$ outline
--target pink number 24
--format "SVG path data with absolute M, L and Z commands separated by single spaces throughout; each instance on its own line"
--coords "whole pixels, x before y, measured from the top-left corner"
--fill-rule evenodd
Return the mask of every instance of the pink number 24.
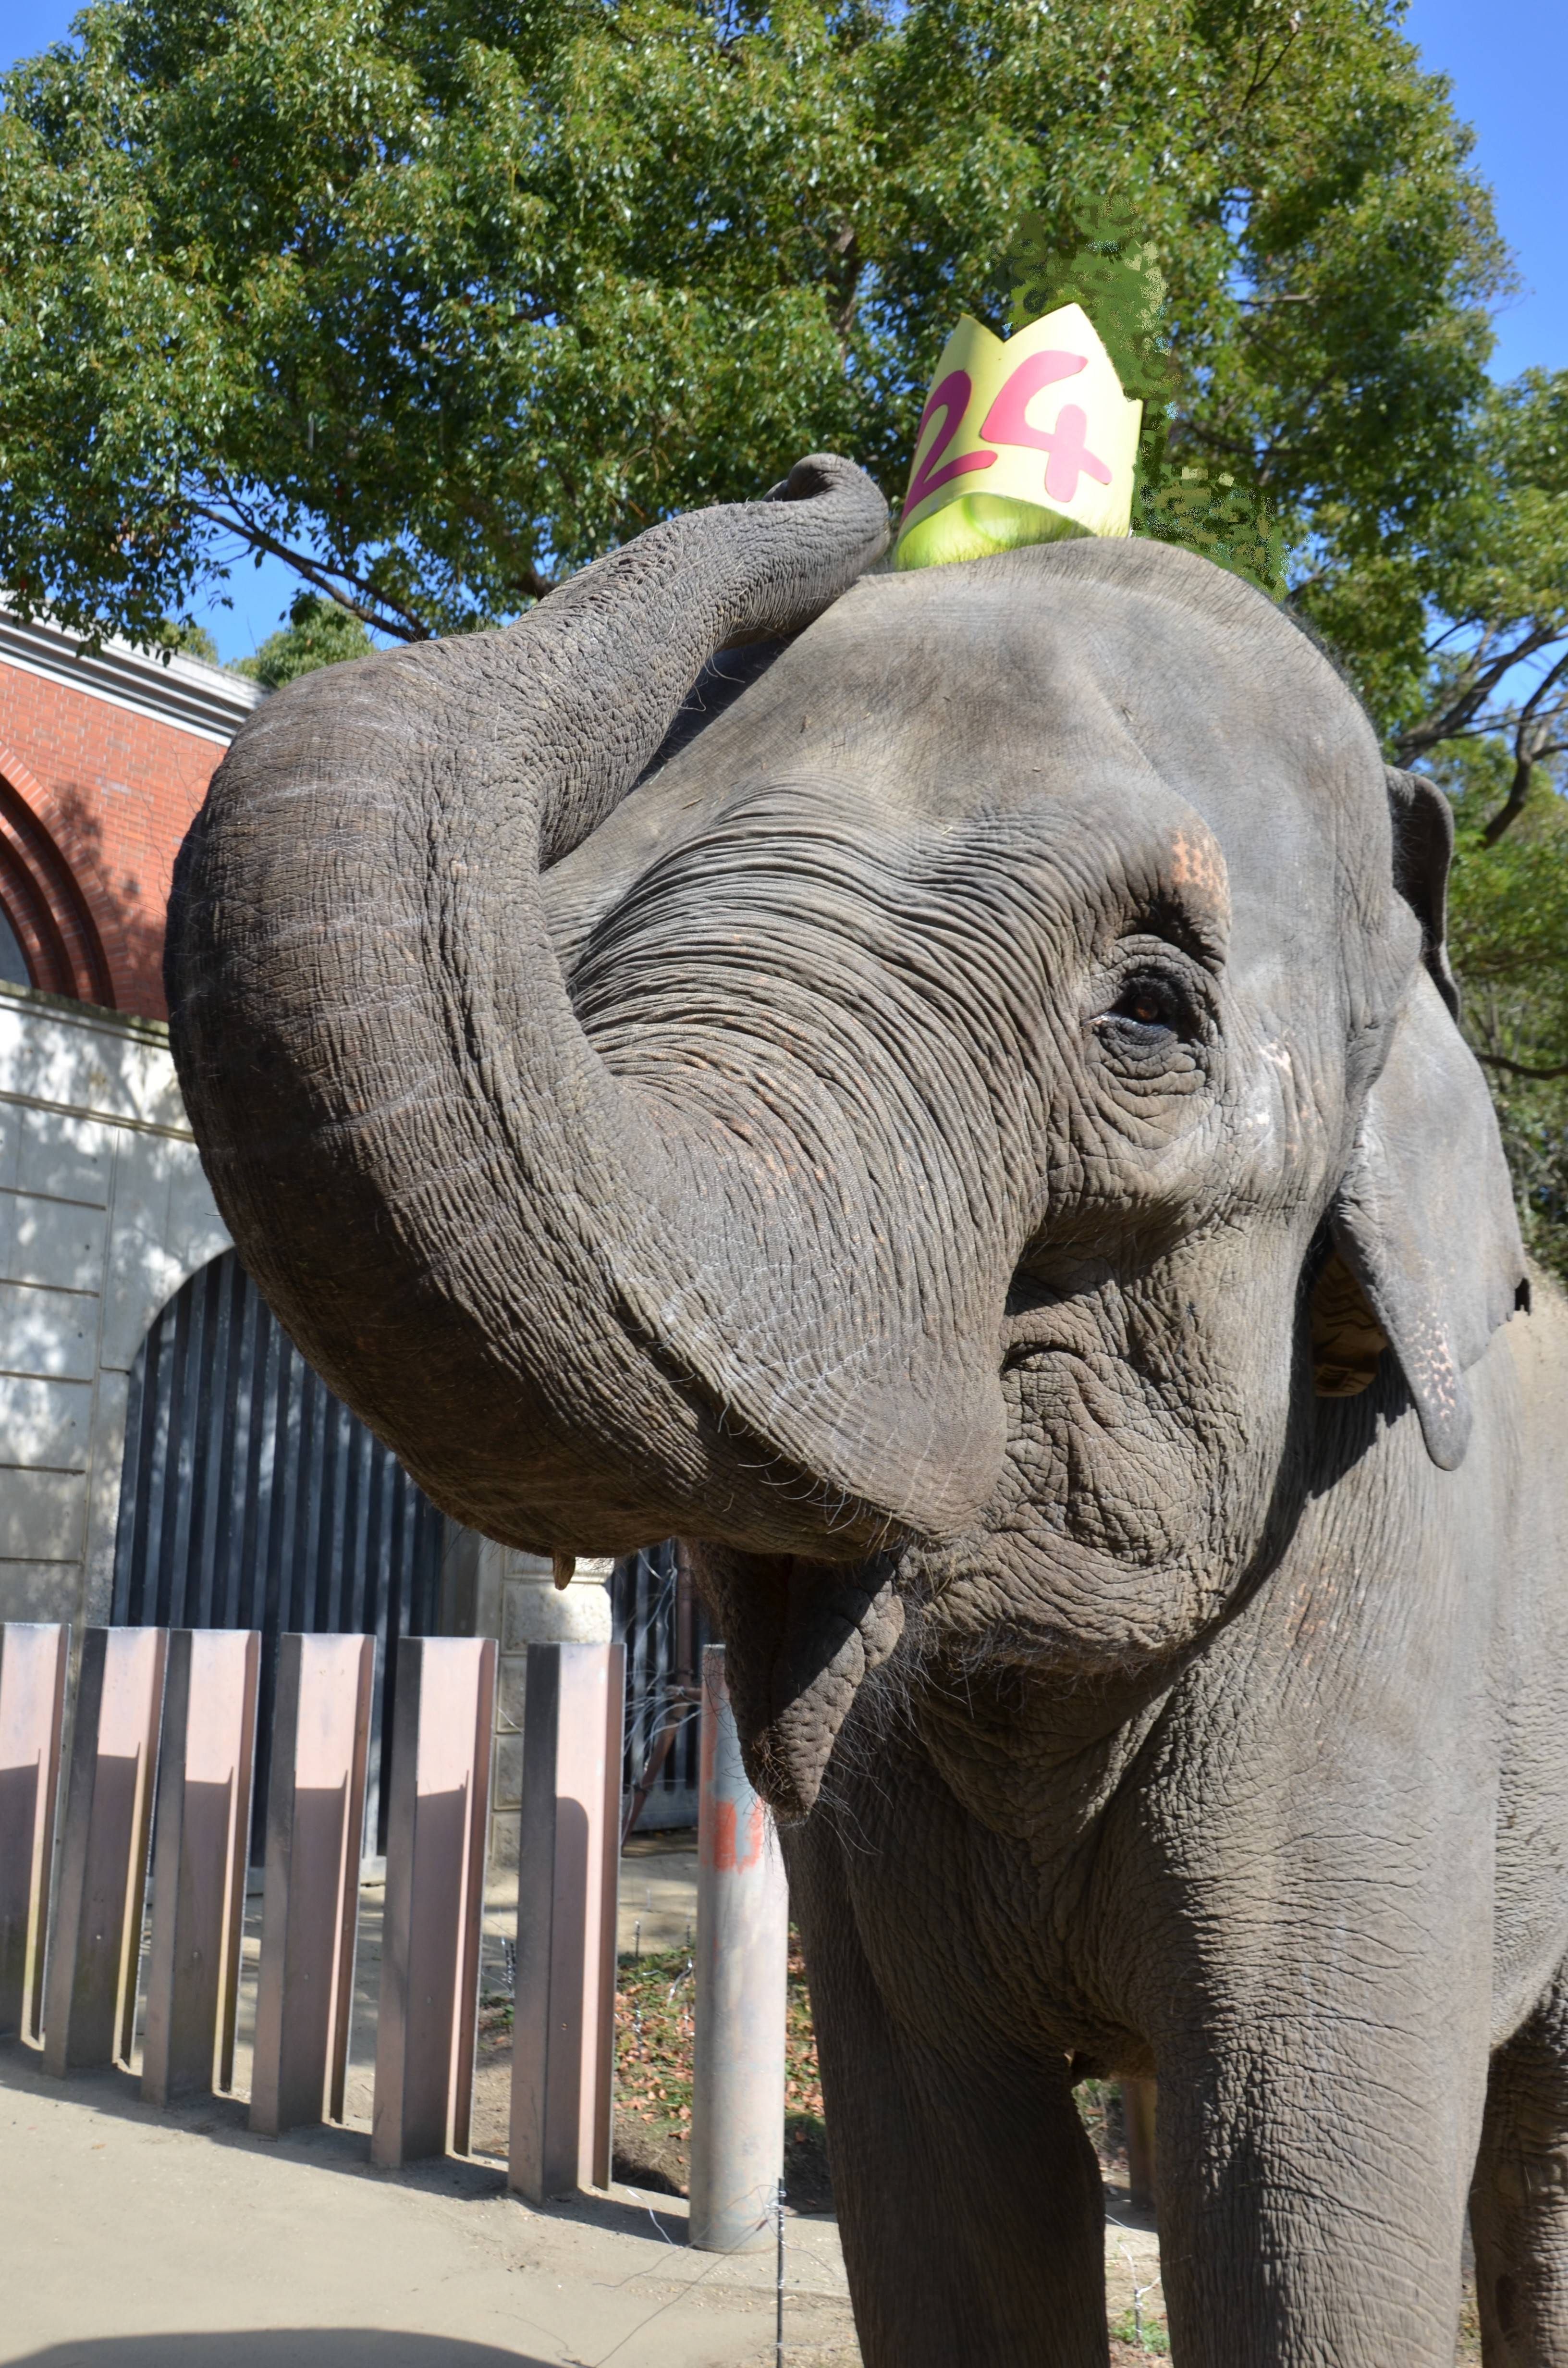
M 1044 489 L 1052 500 L 1066 502 L 1074 497 L 1079 473 L 1086 473 L 1103 485 L 1111 483 L 1111 470 L 1086 448 L 1087 419 L 1080 405 L 1063 404 L 1053 430 L 1036 428 L 1027 417 L 1028 403 L 1047 386 L 1080 373 L 1086 366 L 1086 357 L 1049 350 L 1028 357 L 1003 384 L 979 429 L 980 437 L 989 444 L 1042 450 L 1048 455 Z M 972 396 L 972 381 L 962 370 L 949 373 L 933 391 L 924 411 L 917 434 L 917 448 L 932 420 L 944 413 L 942 427 L 918 468 L 905 502 L 908 513 L 935 490 L 964 473 L 991 468 L 997 457 L 994 452 L 972 452 L 938 466 L 959 429 Z

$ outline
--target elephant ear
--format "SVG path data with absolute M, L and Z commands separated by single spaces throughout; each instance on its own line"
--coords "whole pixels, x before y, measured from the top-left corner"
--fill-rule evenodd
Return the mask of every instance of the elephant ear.
M 1350 1162 L 1330 1218 L 1335 1247 L 1403 1369 L 1432 1462 L 1444 1470 L 1458 1468 L 1466 1451 L 1472 1418 L 1465 1372 L 1481 1357 L 1496 1327 L 1529 1302 L 1527 1269 L 1506 1166 L 1486 1080 L 1456 1025 L 1457 996 L 1442 940 L 1450 822 L 1441 792 L 1415 776 L 1390 774 L 1395 884 L 1422 923 L 1424 961 L 1398 1018 L 1387 1061 L 1367 1099 Z
M 1446 943 L 1447 889 L 1454 839 L 1452 811 L 1448 799 L 1430 779 L 1390 767 L 1385 771 L 1392 838 L 1393 884 L 1421 925 L 1423 963 L 1455 1021 L 1460 1009 L 1458 985 L 1449 964 Z

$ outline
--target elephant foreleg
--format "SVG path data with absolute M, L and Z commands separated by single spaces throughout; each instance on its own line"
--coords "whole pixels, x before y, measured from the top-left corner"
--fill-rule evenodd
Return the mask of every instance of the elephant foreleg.
M 1568 1984 L 1561 1974 L 1546 2002 L 1491 2063 L 1482 2141 L 1470 2200 L 1485 2368 L 1568 2368 Z
M 1174 2359 L 1179 2368 L 1451 2368 L 1458 2328 L 1465 2184 L 1481 2118 L 1481 2063 L 1471 2070 L 1436 2031 L 1416 2049 L 1408 2031 L 1369 2029 L 1376 2047 L 1327 2047 L 1354 2023 L 1347 2014 L 1336 2031 L 1319 2024 L 1310 2078 L 1301 2072 L 1301 2029 L 1285 2020 L 1202 2063 L 1173 2054 L 1159 2058 L 1158 2187 L 1162 2269 Z
M 1098 2167 L 1073 2100 L 1066 2067 L 1002 2055 L 983 2034 L 971 2037 L 955 2016 L 950 2053 L 894 2021 L 872 1978 L 832 1843 L 808 1832 L 790 1841 L 791 1897 L 804 1934 L 828 2117 L 835 2198 L 864 2368 L 1104 2368 L 1108 2357 L 1105 2299 L 1103 2195 Z

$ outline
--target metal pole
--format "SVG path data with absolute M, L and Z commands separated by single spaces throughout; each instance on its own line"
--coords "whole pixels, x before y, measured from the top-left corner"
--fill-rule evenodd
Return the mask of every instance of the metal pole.
M 270 2136 L 324 2117 L 342 2121 L 352 1998 L 374 1648 L 369 1635 L 295 1634 L 280 1639 L 267 1810 L 267 1861 L 249 2117 L 250 2128 Z
M 723 2251 L 758 2249 L 774 2240 L 773 2216 L 783 2168 L 788 1930 L 788 1884 L 770 1816 L 745 1777 L 725 1681 L 723 1647 L 708 1647 L 703 1654 L 698 1916 L 689 2243 L 699 2249 Z
M 44 2070 L 56 2075 L 106 2066 L 131 2054 L 142 1933 L 144 1889 L 167 1640 L 165 1629 L 87 1627 L 78 1673 L 59 1886 L 45 1979 Z
M 260 1642 L 259 1631 L 176 1629 L 169 1633 L 158 1781 L 142 2095 L 158 2106 L 231 2086 L 250 1830 Z

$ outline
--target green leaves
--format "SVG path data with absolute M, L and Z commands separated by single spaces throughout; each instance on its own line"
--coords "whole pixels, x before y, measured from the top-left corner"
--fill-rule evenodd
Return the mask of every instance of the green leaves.
M 1432 767 L 1455 801 L 1457 831 L 1449 918 L 1450 951 L 1464 984 L 1466 1031 L 1487 1069 L 1514 1181 L 1526 1244 L 1531 1254 L 1568 1281 L 1568 804 L 1545 767 L 1534 768 L 1516 817 L 1501 834 L 1494 826 L 1517 789 L 1516 762 L 1505 738 L 1497 734 L 1450 743 Z
M 1063 229 L 1038 212 L 1025 216 L 1006 261 L 1015 276 L 1011 309 L 1014 332 L 1058 307 L 1075 302 L 1091 316 L 1126 392 L 1158 417 L 1162 434 L 1167 407 L 1176 400 L 1179 381 L 1171 355 L 1166 311 L 1167 283 L 1156 245 L 1131 207 L 1124 203 L 1089 208 Z
M 1167 283 L 1158 250 L 1129 206 L 1096 207 L 1080 216 L 1065 237 L 1038 214 L 1026 217 L 1010 259 L 1017 277 L 1013 292 L 1014 330 L 1058 307 L 1075 302 L 1092 317 L 1127 393 L 1143 402 L 1131 530 L 1191 549 L 1278 599 L 1286 589 L 1284 538 L 1271 518 L 1252 455 L 1229 468 L 1216 467 L 1191 448 L 1190 420 L 1183 416 L 1181 376 L 1172 350 L 1166 311 Z
M 266 639 L 251 657 L 240 660 L 233 670 L 275 689 L 308 672 L 369 654 L 373 644 L 361 620 L 318 595 L 304 592 L 292 602 L 288 624 Z

